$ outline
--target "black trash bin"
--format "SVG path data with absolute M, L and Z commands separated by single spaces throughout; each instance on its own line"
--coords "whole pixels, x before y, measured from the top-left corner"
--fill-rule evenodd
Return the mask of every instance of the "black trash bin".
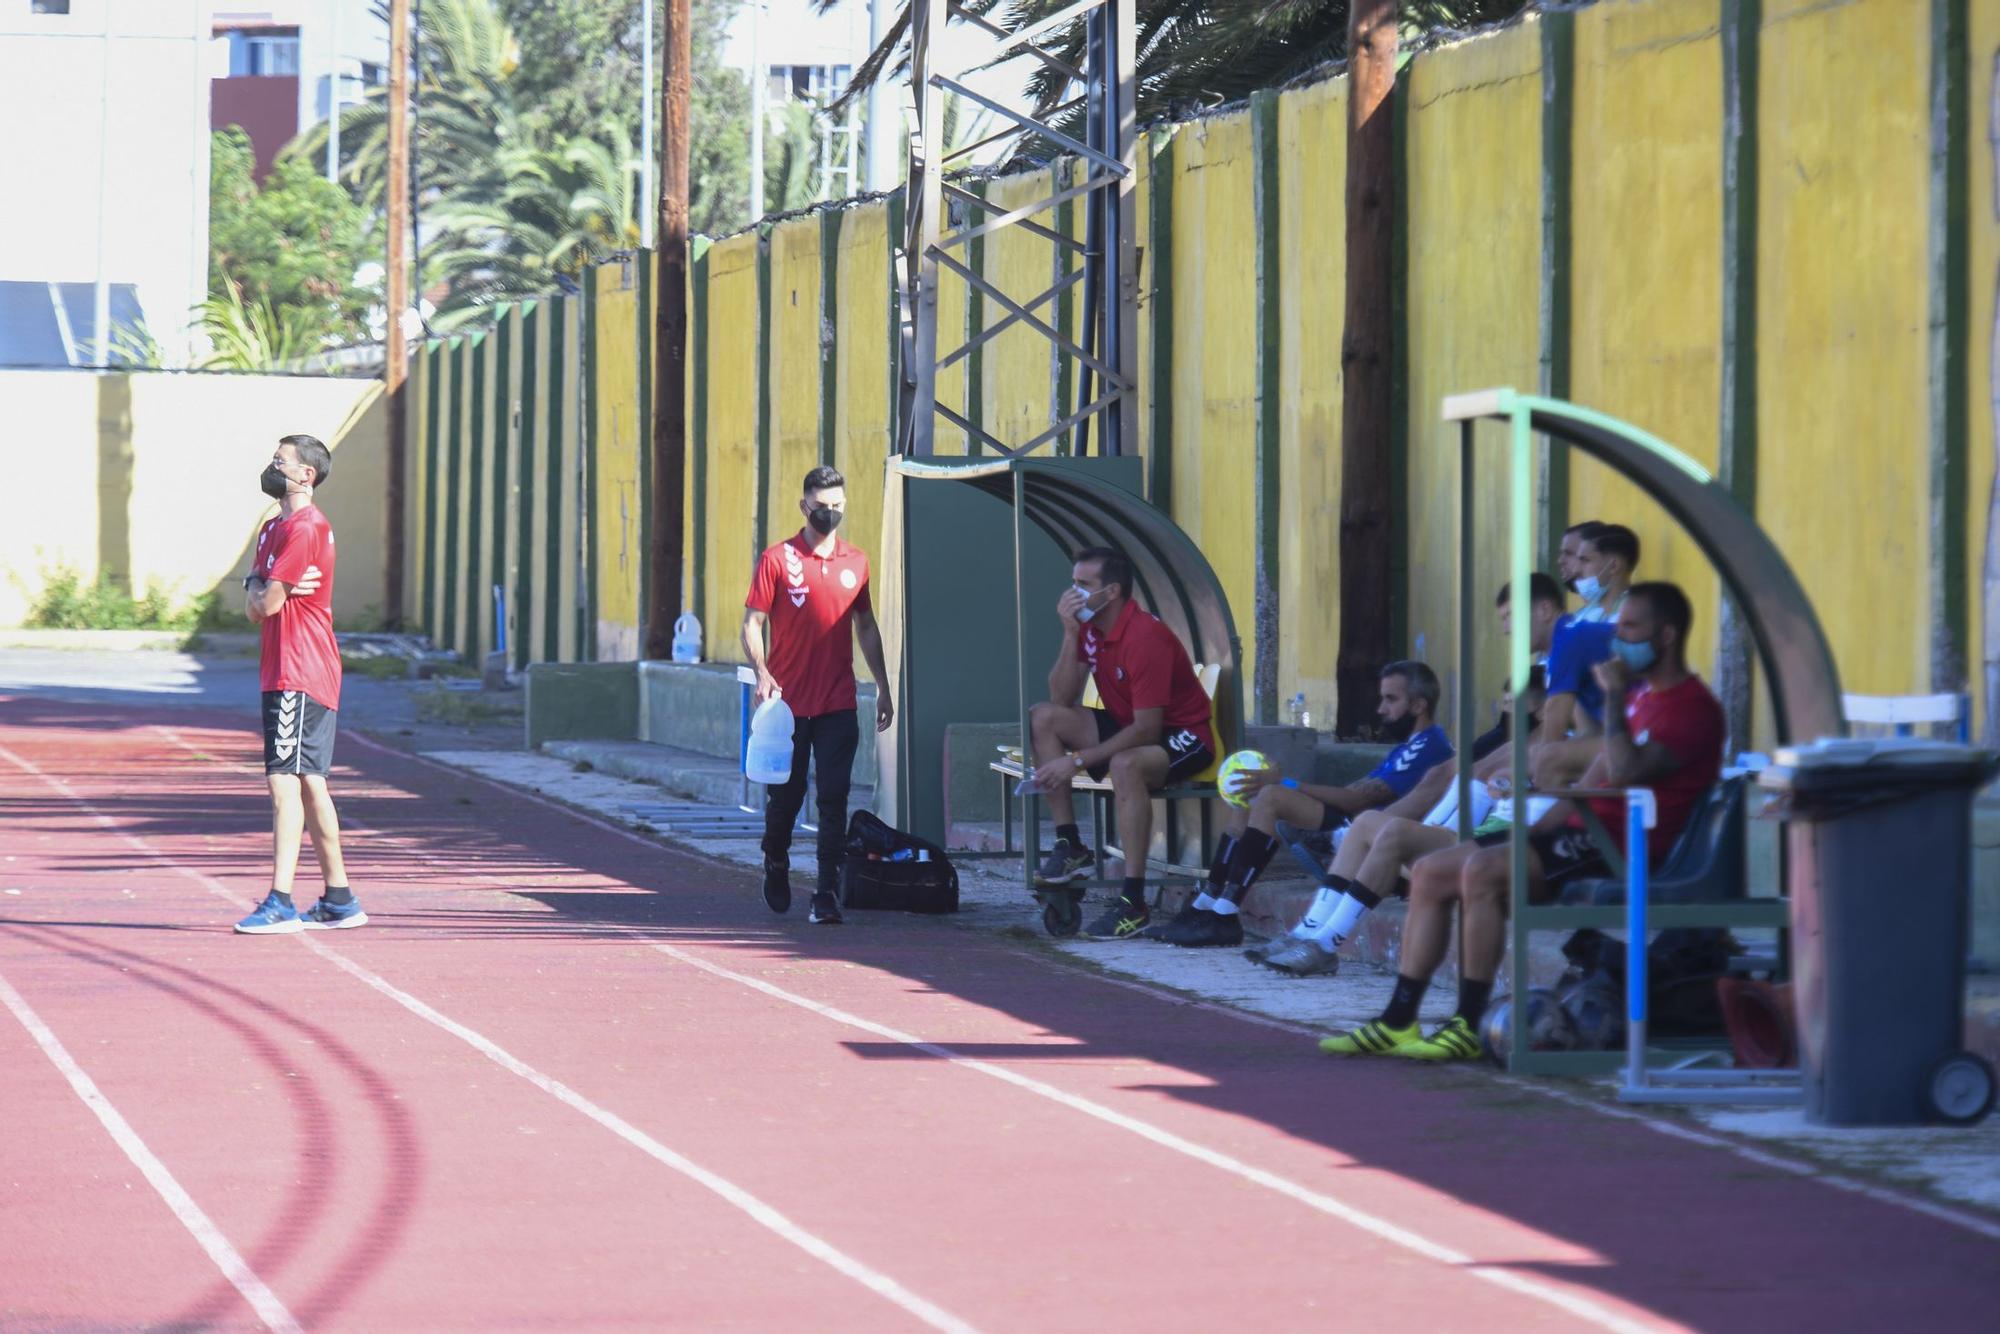
M 1980 1057 L 1962 1050 L 1965 968 L 1971 876 L 1971 801 L 1997 769 L 1996 756 L 1975 747 L 1910 738 L 1832 739 L 1780 751 L 1759 782 L 1780 795 L 1774 811 L 1788 821 L 1795 995 L 1806 1112 L 1809 1120 L 1829 1126 L 1977 1122 L 1994 1104 L 1994 1072 Z

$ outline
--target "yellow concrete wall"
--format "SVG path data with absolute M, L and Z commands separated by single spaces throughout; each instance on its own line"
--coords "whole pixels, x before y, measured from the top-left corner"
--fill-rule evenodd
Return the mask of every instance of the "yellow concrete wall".
M 1858 0 L 1833 8 L 1804 0 L 1767 0 L 1760 69 L 1759 516 L 1801 578 L 1831 639 L 1847 691 L 1906 694 L 1928 688 L 1927 248 L 1929 7 L 1900 0 Z
M 343 628 L 378 613 L 383 599 L 383 506 L 386 483 L 386 424 L 376 381 L 302 377 L 0 371 L 0 402 L 7 404 L 7 439 L 16 443 L 10 485 L 0 489 L 0 624 L 19 624 L 56 564 L 67 565 L 89 581 L 102 569 L 123 568 L 139 593 L 155 583 L 180 602 L 216 590 L 230 610 L 240 610 L 240 587 L 257 527 L 276 509 L 256 488 L 255 478 L 281 435 L 303 432 L 324 439 L 335 452 L 331 481 L 320 499 L 340 537 L 340 561 L 335 580 L 335 614 Z
M 1712 471 L 1717 467 L 1722 355 L 1722 54 L 1715 0 L 1657 0 L 1644 6 L 1600 5 L 1577 14 L 1573 164 L 1572 399 L 1640 426 L 1673 444 Z M 1641 537 L 1640 579 L 1673 581 L 1688 593 L 1696 610 L 1689 662 L 1704 675 L 1712 675 L 1718 618 L 1718 582 L 1708 560 L 1676 522 L 1634 487 L 1580 454 L 1571 454 L 1571 519 L 1625 523 Z
M 638 264 L 611 264 L 597 267 L 595 325 L 596 354 L 595 415 L 596 487 L 591 517 L 598 544 L 594 614 L 597 625 L 599 661 L 636 660 L 639 649 L 639 585 L 642 566 L 639 452 L 643 424 L 639 418 L 638 373 Z
M 1051 345 L 1046 337 L 1018 319 L 981 347 L 984 394 L 984 428 L 1011 447 L 1018 447 L 1047 430 L 1052 423 Z M 986 236 L 983 267 L 988 281 L 1025 306 L 1055 281 L 1056 245 L 1015 226 Z M 988 198 L 998 210 L 1009 211 L 1048 197 L 1054 192 L 1052 173 L 1046 169 L 988 181 Z M 993 328 L 1008 318 L 1008 312 L 989 297 L 984 303 L 982 328 Z M 1034 314 L 1051 328 L 1057 327 L 1057 300 L 1052 300 L 1034 309 Z M 1053 229 L 1058 213 L 1050 208 L 1027 220 Z
M 887 204 L 877 201 L 850 210 L 842 222 L 837 260 L 835 464 L 847 479 L 847 516 L 841 530 L 848 540 L 868 552 L 878 572 L 890 409 L 888 385 L 889 251 Z
M 1178 524 L 1200 544 L 1230 600 L 1243 646 L 1243 681 L 1254 680 L 1255 439 L 1256 403 L 1255 250 L 1248 240 L 1252 236 L 1253 188 L 1249 115 L 1244 112 L 1181 128 L 1176 139 L 1174 223 L 1177 238 L 1173 284 L 1174 324 L 1178 341 L 1175 369 L 1172 515 Z M 1222 245 L 1221 237 L 1245 239 Z
M 2000 604 L 1989 605 L 1983 589 L 1987 542 L 2000 534 L 1988 534 L 1996 455 L 2000 450 L 2000 423 L 1995 419 L 1994 397 L 2000 388 L 1993 371 L 1995 323 L 2000 320 L 2000 182 L 1996 182 L 1995 149 L 1983 131 L 1994 94 L 1996 58 L 2000 58 L 2000 0 L 1975 0 L 1969 7 L 1970 125 L 1973 133 L 1969 151 L 1969 328 L 1967 518 L 1968 651 L 1977 729 L 1986 723 L 1983 673 L 1984 641 L 1989 624 L 2000 630 Z
M 1537 386 L 1539 357 L 1541 75 L 1539 31 L 1532 23 L 1422 54 L 1411 65 L 1407 135 L 1409 450 L 1408 454 L 1409 650 L 1430 661 L 1446 683 L 1448 707 L 1457 699 L 1460 433 L 1440 419 L 1440 403 L 1447 394 L 1496 385 Z M 1508 523 L 1506 454 L 1493 431 L 1480 457 L 1482 502 L 1474 524 L 1475 678 L 1470 686 L 1483 716 L 1505 670 L 1491 600 L 1505 578 Z
M 1339 516 L 1341 395 L 1340 348 L 1344 320 L 1345 280 L 1343 244 L 1347 81 L 1342 78 L 1282 95 L 1278 110 L 1280 220 L 1278 267 L 1280 278 L 1279 697 L 1284 701 L 1303 690 L 1315 725 L 1331 726 L 1337 695 L 1335 670 L 1339 632 Z M 1253 606 L 1236 604 L 1238 631 L 1247 642 L 1254 633 Z
M 708 438 L 707 443 L 707 606 L 701 613 L 710 659 L 741 663 L 738 629 L 755 556 L 754 497 L 759 481 L 756 468 L 757 236 L 748 232 L 718 243 L 709 252 Z
M 764 479 L 768 508 L 767 542 L 776 542 L 797 531 L 803 522 L 799 509 L 803 477 L 819 463 L 821 348 L 821 296 L 820 219 L 815 215 L 782 222 L 772 230 L 770 241 L 771 285 L 770 398 L 772 417 L 768 476 Z

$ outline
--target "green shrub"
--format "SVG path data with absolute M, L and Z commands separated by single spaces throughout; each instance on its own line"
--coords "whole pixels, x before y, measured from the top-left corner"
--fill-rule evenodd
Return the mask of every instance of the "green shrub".
M 98 630 L 131 629 L 193 631 L 213 612 L 214 597 L 209 595 L 176 605 L 170 590 L 151 580 L 138 598 L 104 573 L 88 585 L 74 568 L 62 564 L 44 571 L 44 588 L 29 609 L 25 624 L 32 628 Z

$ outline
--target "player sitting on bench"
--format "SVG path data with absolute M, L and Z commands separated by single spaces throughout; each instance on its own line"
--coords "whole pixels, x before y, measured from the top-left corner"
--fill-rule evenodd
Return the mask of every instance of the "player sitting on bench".
M 1365 914 L 1396 890 L 1404 868 L 1421 855 L 1452 846 L 1457 837 L 1456 761 L 1437 764 L 1409 794 L 1388 807 L 1358 814 L 1344 834 L 1318 896 L 1291 933 L 1245 952 L 1247 958 L 1296 976 L 1331 974 L 1339 969 L 1338 945 L 1352 934 Z M 1541 707 L 1539 674 L 1563 603 L 1558 584 L 1544 573 L 1531 577 L 1530 645 L 1533 661 L 1528 704 L 1531 728 Z M 1481 737 L 1473 749 L 1475 789 L 1474 825 L 1483 819 L 1493 804 L 1482 783 L 1505 768 L 1510 754 L 1505 747 L 1511 715 L 1511 700 L 1503 696 L 1502 723 Z M 1502 637 L 1509 635 L 1512 625 L 1509 589 L 1503 585 L 1495 601 Z
M 1506 831 L 1420 858 L 1411 869 L 1410 903 L 1395 990 L 1383 1015 L 1357 1029 L 1322 1040 L 1321 1049 L 1334 1054 L 1385 1054 L 1430 1061 L 1469 1059 L 1480 1053 L 1479 1028 L 1508 939 L 1511 852 Z M 1604 748 L 1585 776 L 1586 787 L 1650 787 L 1658 800 L 1657 821 L 1641 854 L 1655 867 L 1666 856 L 1707 790 L 1719 779 L 1726 732 L 1723 710 L 1705 684 L 1686 667 L 1685 647 L 1693 618 L 1689 600 L 1677 586 L 1664 582 L 1634 585 L 1624 601 L 1609 657 L 1593 673 L 1606 698 Z M 1547 903 L 1562 882 L 1608 874 L 1608 866 L 1571 801 L 1560 801 L 1534 824 L 1529 834 L 1527 899 Z M 1457 1013 L 1426 1038 L 1417 1023 L 1418 1007 L 1431 977 L 1446 955 L 1454 903 L 1462 911 L 1463 969 Z M 1593 799 L 1588 804 L 1622 854 L 1625 820 L 1622 800 Z
M 1304 784 L 1270 769 L 1243 772 L 1237 792 L 1248 804 L 1235 810 L 1210 867 L 1207 887 L 1156 937 L 1172 944 L 1192 947 L 1236 945 L 1242 940 L 1239 906 L 1278 848 L 1276 825 L 1281 820 L 1299 829 L 1330 831 L 1363 812 L 1384 806 L 1409 794 L 1427 773 L 1453 756 L 1452 744 L 1434 720 L 1442 689 L 1434 670 L 1419 661 L 1397 661 L 1380 671 L 1378 713 L 1385 731 L 1400 744 L 1365 778 L 1341 787 Z
M 1210 701 L 1180 640 L 1158 619 L 1131 602 L 1133 567 L 1123 554 L 1101 547 L 1080 551 L 1073 560 L 1073 584 L 1057 602 L 1064 640 L 1049 678 L 1050 702 L 1034 705 L 1030 713 L 1035 784 L 1056 823 L 1056 838 L 1035 879 L 1039 885 L 1058 886 L 1075 879 L 1095 863 L 1076 825 L 1071 783 L 1080 771 L 1111 782 L 1126 870 L 1120 900 L 1083 929 L 1088 936 L 1123 939 L 1149 925 L 1144 870 L 1152 829 L 1152 794 L 1204 772 L 1215 760 Z M 1103 707 L 1089 710 L 1080 705 L 1086 677 L 1093 675 Z

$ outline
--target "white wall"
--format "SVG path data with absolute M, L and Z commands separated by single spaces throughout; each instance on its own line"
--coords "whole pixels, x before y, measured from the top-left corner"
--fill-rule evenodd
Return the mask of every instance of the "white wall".
M 172 355 L 186 355 L 187 312 L 206 291 L 209 97 L 207 62 L 211 0 L 73 0 L 69 16 L 31 13 L 29 0 L 0 0 L 0 175 L 22 192 L 0 210 L 0 279 L 91 283 L 97 278 L 100 232 L 107 281 L 134 284 L 153 330 Z

